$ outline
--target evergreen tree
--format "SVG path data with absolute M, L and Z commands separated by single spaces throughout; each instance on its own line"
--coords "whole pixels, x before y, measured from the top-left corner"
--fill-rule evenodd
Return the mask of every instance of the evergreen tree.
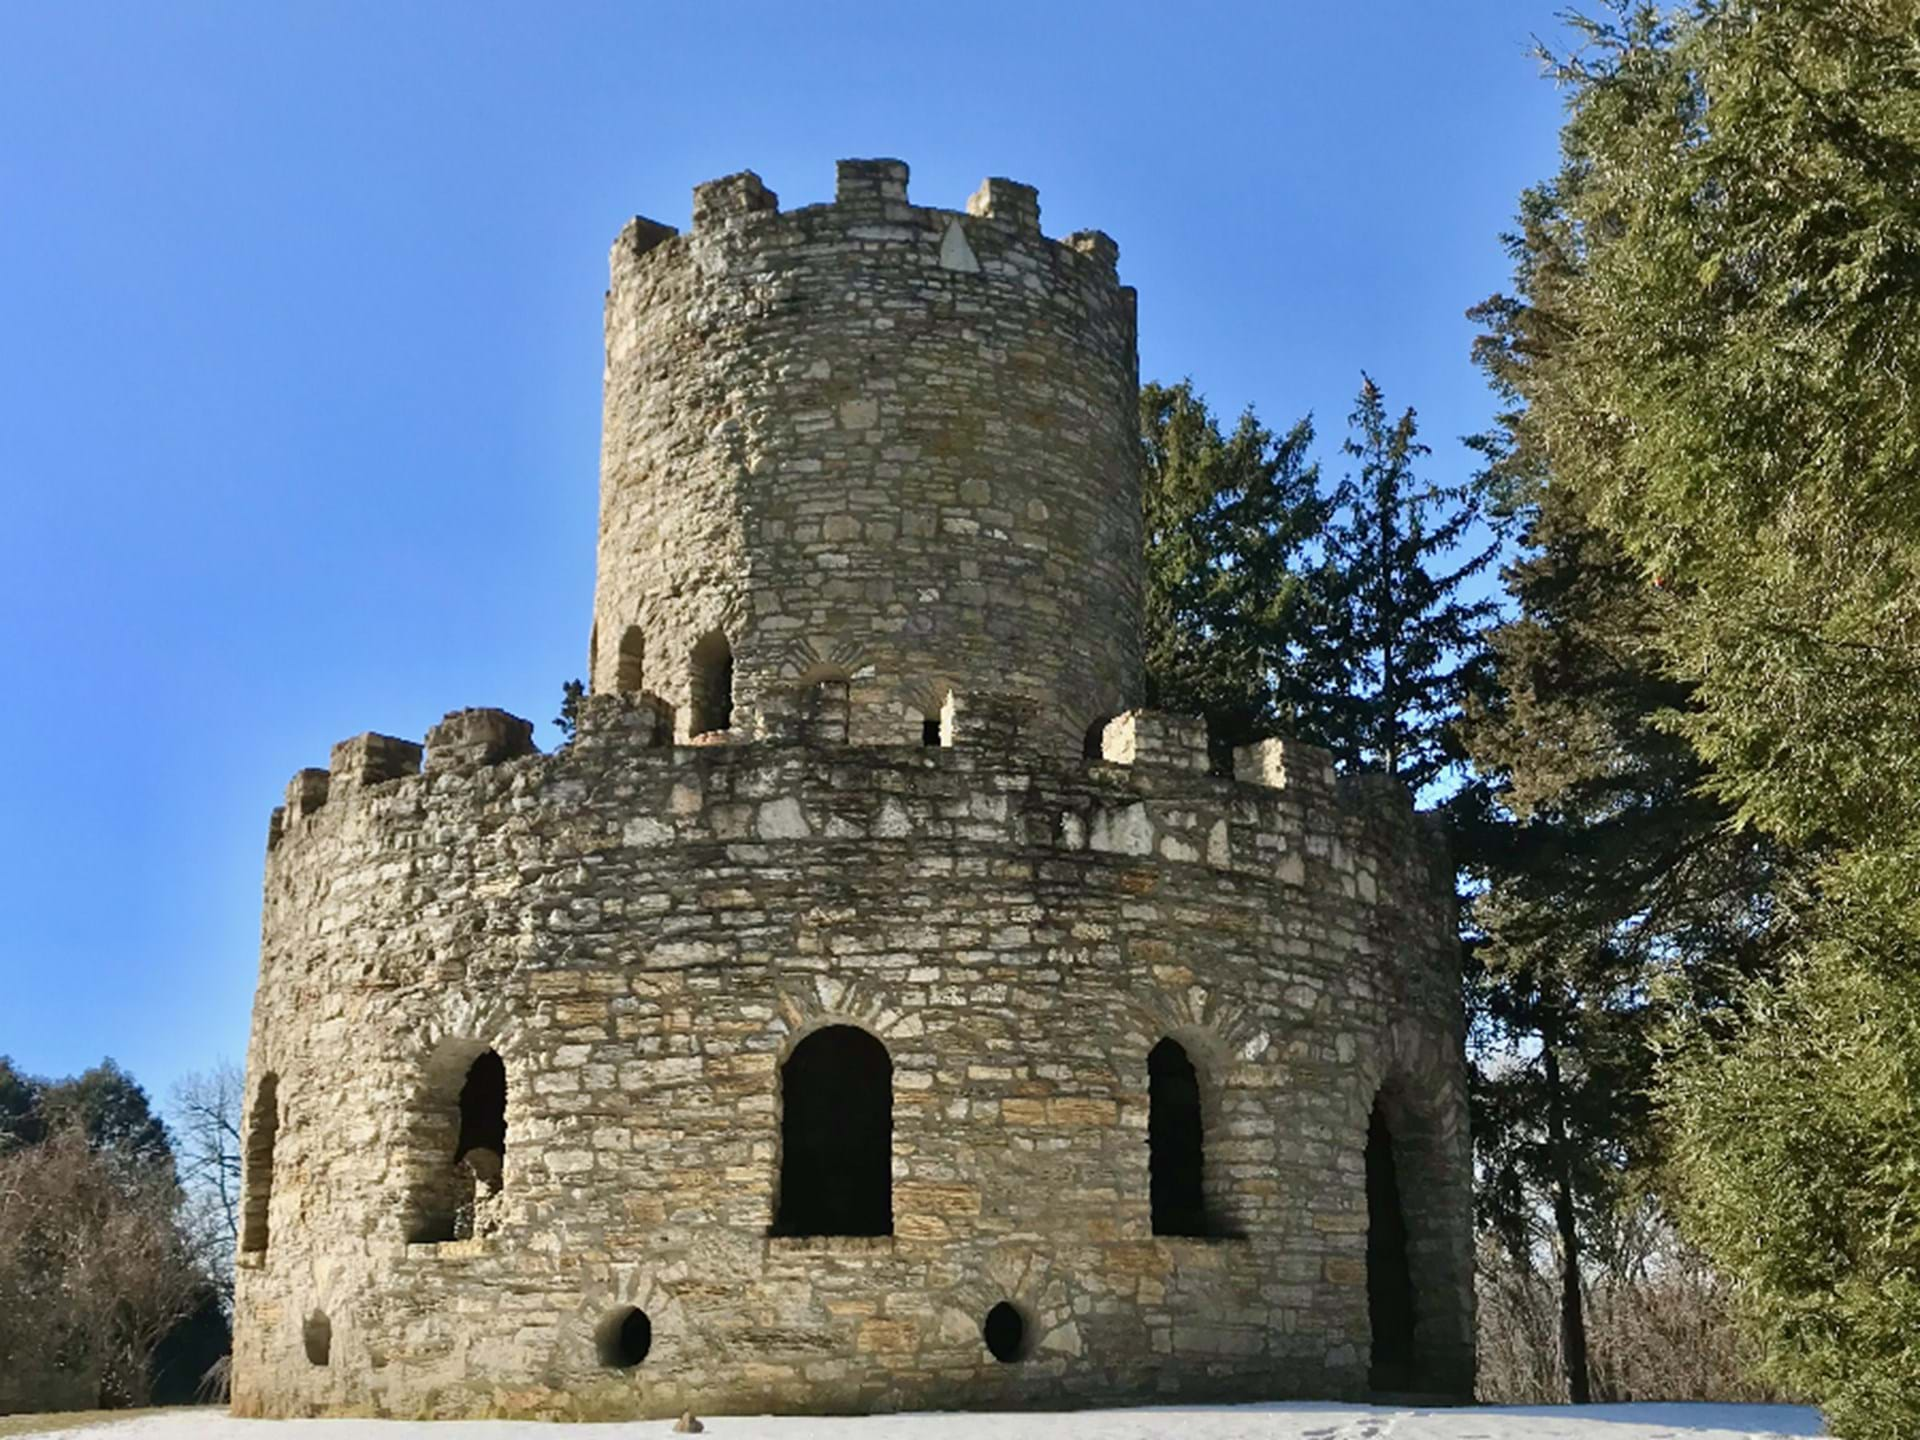
M 1332 675 L 1320 621 L 1326 577 L 1312 547 L 1328 517 L 1328 503 L 1319 495 L 1318 468 L 1307 460 L 1314 432 L 1305 419 L 1280 436 L 1263 426 L 1250 408 L 1226 435 L 1188 380 L 1170 387 L 1148 384 L 1141 392 L 1146 587 L 1144 644 L 1149 704 L 1207 717 L 1216 763 L 1224 763 L 1234 746 L 1277 733 L 1324 743 L 1324 698 Z
M 1623 1 L 1584 23 L 1588 48 L 1559 70 L 1573 92 L 1560 176 L 1530 201 L 1528 259 L 1555 263 L 1548 361 L 1515 372 L 1533 456 L 1549 458 L 1570 534 L 1588 529 L 1622 599 L 1606 632 L 1637 622 L 1636 668 L 1679 692 L 1630 707 L 1656 721 L 1632 753 L 1657 758 L 1660 735 L 1683 738 L 1691 755 L 1670 756 L 1657 810 L 1678 818 L 1675 845 L 1646 851 L 1700 866 L 1738 825 L 1819 860 L 1814 902 L 1797 916 L 1783 975 L 1750 985 L 1736 1010 L 1700 1004 L 1663 1096 L 1689 1229 L 1736 1279 L 1780 1381 L 1818 1397 L 1840 1435 L 1892 1439 L 1920 1427 L 1920 1223 L 1920 725 L 1920 411 L 1908 392 L 1920 361 L 1920 65 L 1913 0 L 1701 0 L 1681 17 Z M 1704 882 L 1687 889 L 1673 944 L 1737 977 L 1746 967 L 1741 936 L 1776 934 L 1783 890 L 1762 849 L 1731 855 L 1721 909 Z M 1635 808 L 1626 796 L 1579 815 L 1574 840 Z
M 17 1069 L 9 1057 L 0 1056 L 0 1155 L 15 1147 L 34 1144 L 45 1137 L 45 1122 L 40 1110 L 41 1084 Z
M 1472 487 L 1421 480 L 1415 464 L 1431 452 L 1420 441 L 1412 408 L 1390 422 L 1382 391 L 1365 376 L 1343 449 L 1359 466 L 1333 493 L 1333 518 L 1325 537 L 1331 593 L 1320 650 L 1338 659 L 1329 663 L 1338 683 L 1323 685 L 1327 738 L 1344 770 L 1377 770 L 1402 778 L 1416 793 L 1453 762 L 1447 739 L 1477 664 L 1479 633 L 1498 609 L 1491 598 L 1467 599 L 1468 582 L 1491 565 L 1498 542 L 1474 543 L 1480 508 Z
M 563 694 L 559 712 L 552 723 L 563 733 L 563 744 L 571 743 L 577 732 L 580 712 L 586 698 L 586 690 L 584 682 L 576 678 L 563 682 Z
M 171 1177 L 174 1157 L 170 1138 L 163 1120 L 154 1113 L 144 1089 L 110 1057 L 78 1076 L 46 1084 L 41 1090 L 41 1103 L 51 1127 L 71 1122 L 77 1125 L 95 1151 L 111 1152 L 140 1167 L 163 1167 Z

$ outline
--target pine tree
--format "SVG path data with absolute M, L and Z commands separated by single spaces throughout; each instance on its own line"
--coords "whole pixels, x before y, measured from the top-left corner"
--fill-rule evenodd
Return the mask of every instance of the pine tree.
M 1613 556 L 1625 615 L 1638 595 L 1639 668 L 1682 693 L 1655 712 L 1654 731 L 1685 740 L 1695 772 L 1674 766 L 1657 809 L 1685 819 L 1683 801 L 1720 807 L 1723 820 L 1678 854 L 1695 862 L 1738 826 L 1821 862 L 1780 976 L 1748 986 L 1736 1008 L 1700 1006 L 1660 1095 L 1688 1229 L 1736 1279 L 1779 1381 L 1817 1397 L 1840 1435 L 1892 1439 L 1920 1427 L 1920 1222 L 1920 770 L 1920 412 L 1909 391 L 1920 366 L 1920 66 L 1913 0 L 1703 0 L 1679 17 L 1623 0 L 1585 23 L 1587 48 L 1559 68 L 1572 96 L 1561 174 L 1532 201 L 1530 258 L 1554 257 L 1552 324 L 1517 382 L 1531 449 L 1571 498 L 1563 513 Z M 1718 933 L 1727 917 L 1777 918 L 1784 891 L 1736 865 L 1719 911 L 1699 886 L 1698 928 L 1677 934 L 1737 976 L 1740 936 Z M 1576 838 L 1610 815 L 1604 807 L 1581 821 Z
M 1145 655 L 1149 704 L 1206 716 L 1216 763 L 1224 763 L 1232 747 L 1272 734 L 1324 741 L 1324 701 L 1331 670 L 1320 621 L 1326 584 L 1312 545 L 1327 520 L 1328 504 L 1319 494 L 1318 468 L 1308 461 L 1314 431 L 1305 419 L 1277 436 L 1249 408 L 1226 435 L 1188 380 L 1169 387 L 1149 384 L 1141 392 L 1146 589 Z
M 1475 539 L 1481 510 L 1472 486 L 1425 482 L 1414 469 L 1427 455 L 1412 408 L 1389 422 L 1383 393 L 1365 376 L 1343 449 L 1359 466 L 1333 493 L 1333 518 L 1325 537 L 1331 594 L 1317 651 L 1332 657 L 1338 684 L 1323 684 L 1322 697 L 1330 712 L 1323 729 L 1344 770 L 1377 770 L 1402 778 L 1416 793 L 1452 763 L 1448 735 L 1478 663 L 1480 632 L 1498 609 L 1490 598 L 1467 599 L 1468 582 L 1493 563 L 1498 542 Z

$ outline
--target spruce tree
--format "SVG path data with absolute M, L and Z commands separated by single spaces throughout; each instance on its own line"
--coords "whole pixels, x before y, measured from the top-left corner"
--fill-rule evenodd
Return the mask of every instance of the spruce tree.
M 1468 598 L 1469 582 L 1493 563 L 1498 543 L 1476 536 L 1480 507 L 1473 487 L 1425 481 L 1415 469 L 1431 451 L 1420 440 L 1412 408 L 1390 421 L 1381 389 L 1365 375 L 1343 451 L 1358 465 L 1333 492 L 1333 517 L 1324 538 L 1330 591 L 1316 652 L 1330 657 L 1320 696 L 1329 713 L 1323 729 L 1343 770 L 1378 770 L 1403 779 L 1416 793 L 1453 762 L 1448 736 L 1479 660 L 1479 633 L 1498 609 L 1490 597 Z
M 1188 380 L 1172 386 L 1146 385 L 1141 394 L 1146 589 L 1144 646 L 1149 704 L 1206 717 L 1216 764 L 1225 765 L 1232 747 L 1276 733 L 1325 743 L 1325 694 L 1332 679 L 1322 619 L 1326 581 L 1313 547 L 1329 513 L 1309 454 L 1313 427 L 1303 419 L 1281 436 L 1267 429 L 1249 408 L 1226 434 Z
M 1798 917 L 1780 978 L 1754 982 L 1734 1009 L 1701 1006 L 1661 1092 L 1688 1229 L 1735 1278 L 1780 1382 L 1816 1397 L 1840 1435 L 1892 1439 L 1920 1427 L 1920 1223 L 1920 784 L 1920 414 L 1910 390 L 1920 366 L 1920 65 L 1913 0 L 1702 0 L 1682 16 L 1622 2 L 1583 22 L 1588 46 L 1559 69 L 1572 94 L 1561 173 L 1535 198 L 1530 254 L 1557 256 L 1550 364 L 1526 367 L 1517 387 L 1534 443 L 1578 520 L 1620 557 L 1655 677 L 1685 692 L 1656 713 L 1657 728 L 1686 742 L 1699 773 L 1673 783 L 1725 810 L 1703 845 L 1739 827 L 1818 860 L 1813 902 Z M 1778 913 L 1780 892 L 1733 871 L 1726 910 Z M 1739 948 L 1707 929 L 1704 947 L 1737 972 Z

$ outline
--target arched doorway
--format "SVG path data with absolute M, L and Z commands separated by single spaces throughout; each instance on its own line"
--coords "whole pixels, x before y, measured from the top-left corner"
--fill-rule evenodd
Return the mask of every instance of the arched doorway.
M 891 1060 L 883 1043 L 866 1031 L 851 1025 L 831 1025 L 805 1037 L 781 1066 L 780 1169 L 773 1234 L 877 1236 L 892 1234 L 891 1184 L 892 1154 Z

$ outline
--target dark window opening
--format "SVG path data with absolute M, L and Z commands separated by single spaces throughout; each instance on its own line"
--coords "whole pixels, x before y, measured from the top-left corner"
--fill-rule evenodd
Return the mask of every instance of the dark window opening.
M 489 1049 L 476 1058 L 469 1067 L 459 1096 L 460 1128 L 453 1159 L 457 1164 L 475 1149 L 491 1151 L 496 1163 L 503 1160 L 505 1146 L 507 1085 L 504 1064 L 497 1052 Z
M 330 1363 L 331 1327 L 329 1317 L 323 1311 L 314 1311 L 304 1322 L 302 1336 L 307 1359 L 314 1367 L 325 1367 Z
M 643 688 L 645 647 L 643 634 L 638 626 L 628 626 L 619 643 L 616 667 L 616 689 L 622 692 L 638 691 Z
M 277 1075 L 269 1073 L 263 1076 L 256 1094 L 247 1137 L 240 1249 L 245 1253 L 264 1253 L 268 1247 L 270 1203 L 273 1179 L 274 1152 L 279 1121 L 277 1101 Z
M 1149 1147 L 1152 1230 L 1155 1235 L 1201 1237 L 1209 1234 L 1203 1184 L 1204 1155 L 1199 1077 L 1183 1046 L 1171 1038 L 1162 1039 L 1149 1054 Z
M 1026 1323 L 1018 1308 L 1008 1301 L 1000 1301 L 988 1311 L 983 1324 L 983 1337 L 988 1351 L 1000 1363 L 1013 1363 L 1026 1357 Z
M 1377 1390 L 1405 1390 L 1413 1387 L 1415 1364 L 1415 1303 L 1408 1249 L 1408 1234 L 1395 1161 L 1393 1137 L 1377 1101 L 1370 1118 L 1365 1154 L 1366 1195 L 1368 1211 L 1367 1256 L 1368 1309 L 1372 1333 L 1372 1386 Z
M 1101 716 L 1092 721 L 1083 735 L 1083 759 L 1090 761 L 1101 761 L 1104 757 L 1104 734 L 1107 726 L 1115 716 Z
M 807 1036 L 781 1066 L 781 1160 L 774 1234 L 872 1236 L 891 1235 L 891 1062 L 884 1045 L 872 1035 L 854 1026 L 834 1025 Z
M 722 633 L 714 631 L 699 639 L 691 654 L 690 709 L 689 734 L 696 735 L 731 728 L 733 704 L 733 657 L 729 643 Z
M 636 1307 L 627 1306 L 617 1308 L 606 1315 L 596 1329 L 595 1338 L 597 1354 L 601 1364 L 610 1368 L 631 1369 L 645 1360 L 651 1349 L 652 1331 L 650 1320 L 644 1311 Z
M 940 718 L 936 715 L 923 717 L 921 731 L 921 742 L 924 747 L 935 748 L 942 746 L 942 726 Z

